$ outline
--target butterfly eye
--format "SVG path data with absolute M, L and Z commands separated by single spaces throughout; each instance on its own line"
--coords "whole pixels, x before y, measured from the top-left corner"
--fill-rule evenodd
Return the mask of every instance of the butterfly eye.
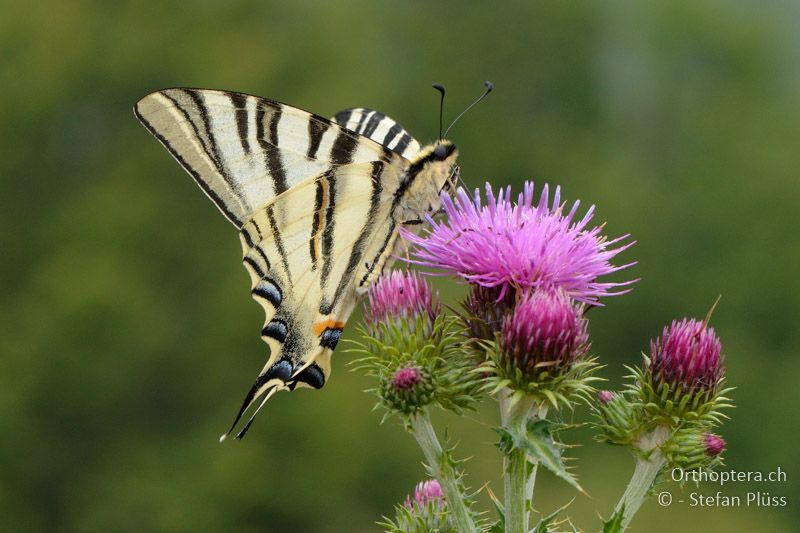
M 434 159 L 438 161 L 442 161 L 446 159 L 448 155 L 447 149 L 445 145 L 440 144 L 435 147 L 433 154 Z

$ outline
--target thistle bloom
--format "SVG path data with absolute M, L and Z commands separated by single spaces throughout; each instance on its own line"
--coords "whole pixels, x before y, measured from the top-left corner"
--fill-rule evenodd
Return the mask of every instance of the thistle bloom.
M 500 340 L 500 351 L 504 367 L 519 369 L 528 380 L 536 380 L 544 371 L 553 374 L 568 368 L 575 361 L 587 353 L 589 347 L 587 322 L 583 317 L 581 309 L 562 291 L 539 290 L 531 294 L 525 294 L 517 304 L 515 310 L 504 319 Z
M 715 457 L 722 453 L 726 447 L 726 443 L 724 439 L 720 436 L 708 433 L 703 436 L 704 440 L 706 452 L 710 457 Z
M 393 271 L 387 276 L 381 277 L 370 289 L 368 293 L 368 303 L 365 307 L 365 322 L 369 327 L 374 328 L 380 323 L 406 321 L 412 329 L 419 317 L 427 325 L 431 325 L 439 313 L 441 307 L 438 292 L 433 291 L 427 281 L 416 272 L 404 271 Z
M 407 497 L 404 503 L 404 506 L 409 509 L 413 509 L 415 503 L 419 507 L 425 507 L 429 502 L 444 503 L 444 494 L 440 485 L 436 479 L 432 479 L 427 481 L 421 482 L 416 485 L 412 501 L 411 496 Z
M 651 342 L 651 364 L 652 374 L 656 384 L 666 384 L 672 389 L 680 387 L 685 390 L 693 392 L 713 391 L 724 374 L 724 368 L 721 354 L 721 343 L 713 329 L 708 327 L 706 323 L 693 319 L 684 319 L 680 321 L 673 321 L 670 326 L 664 328 L 661 337 Z
M 557 186 L 551 205 L 548 185 L 543 188 L 538 204 L 534 206 L 534 183 L 526 182 L 516 204 L 512 203 L 510 188 L 502 190 L 495 196 L 490 185 L 486 184 L 486 206 L 482 205 L 480 192 L 476 189 L 473 199 L 461 188 L 454 200 L 444 193 L 441 200 L 448 219 L 439 223 L 428 217 L 431 227 L 428 232 L 419 236 L 409 231 L 403 231 L 403 236 L 414 245 L 412 263 L 458 275 L 471 283 L 487 287 L 500 287 L 502 295 L 509 287 L 523 291 L 558 286 L 576 301 L 597 305 L 599 298 L 623 293 L 628 291 L 610 292 L 615 288 L 631 284 L 636 280 L 619 283 L 596 281 L 600 277 L 633 265 L 612 266 L 610 260 L 634 243 L 620 244 L 628 235 L 609 240 L 600 233 L 602 227 L 589 227 L 595 208 L 590 208 L 581 220 L 574 220 L 580 203 L 576 201 L 566 214 Z

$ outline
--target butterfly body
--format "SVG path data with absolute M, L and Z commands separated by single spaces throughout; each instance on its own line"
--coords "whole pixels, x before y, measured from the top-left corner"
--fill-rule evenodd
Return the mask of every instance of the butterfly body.
M 360 294 L 366 291 L 402 250 L 398 229 L 404 224 L 417 224 L 440 209 L 440 193 L 450 189 L 456 176 L 457 149 L 445 139 L 422 148 L 399 124 L 379 112 L 361 108 L 342 111 L 331 120 L 277 102 L 243 94 L 220 91 L 176 88 L 154 92 L 136 103 L 135 112 L 142 123 L 168 149 L 240 233 L 244 264 L 250 275 L 252 296 L 264 309 L 267 317 L 261 333 L 270 350 L 270 357 L 245 399 L 231 430 L 247 410 L 261 400 L 239 437 L 247 430 L 258 410 L 274 392 L 302 387 L 321 388 L 330 376 L 330 357 Z

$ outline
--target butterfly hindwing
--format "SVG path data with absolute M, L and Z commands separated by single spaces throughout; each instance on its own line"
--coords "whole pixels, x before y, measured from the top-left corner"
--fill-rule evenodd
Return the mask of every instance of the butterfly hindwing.
M 175 88 L 151 93 L 134 106 L 137 117 L 175 157 L 231 222 L 239 228 L 254 210 L 301 181 L 335 166 L 358 162 L 390 160 L 395 156 L 384 146 L 322 117 L 275 101 L 239 93 L 210 90 Z
M 243 262 L 251 277 L 253 297 L 264 307 L 266 317 L 261 337 L 270 347 L 270 357 L 244 401 L 231 430 L 244 413 L 260 399 L 264 402 L 274 391 L 306 386 L 321 389 L 330 374 L 330 356 L 354 307 L 357 291 L 370 275 L 377 275 L 385 266 L 397 234 L 392 217 L 393 199 L 398 181 L 396 168 L 382 161 L 339 166 L 295 185 L 252 214 L 241 226 Z M 249 422 L 237 436 L 242 436 L 249 426 Z

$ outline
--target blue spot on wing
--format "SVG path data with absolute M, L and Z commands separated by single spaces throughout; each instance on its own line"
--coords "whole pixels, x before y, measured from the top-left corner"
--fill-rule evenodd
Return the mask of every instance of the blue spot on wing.
M 252 291 L 253 295 L 263 298 L 270 302 L 276 308 L 281 304 L 283 297 L 281 290 L 273 281 L 267 278 L 264 278 L 258 282 Z
M 334 350 L 340 338 L 341 333 L 341 329 L 335 328 L 326 328 L 320 336 L 320 346 Z
M 288 332 L 287 325 L 282 321 L 274 319 L 266 324 L 262 330 L 262 336 L 270 337 L 275 339 L 279 342 L 283 343 L 286 339 Z

